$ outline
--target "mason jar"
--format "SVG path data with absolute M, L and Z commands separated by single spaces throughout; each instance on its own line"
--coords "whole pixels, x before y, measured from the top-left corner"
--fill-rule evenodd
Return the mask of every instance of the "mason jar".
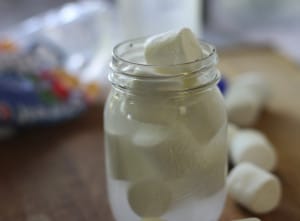
M 227 173 L 227 118 L 223 98 L 217 86 L 221 74 L 216 67 L 217 61 L 217 53 L 213 46 L 205 42 L 201 42 L 205 56 L 192 62 L 181 64 L 162 66 L 149 65 L 144 61 L 144 49 L 145 37 L 121 43 L 114 48 L 109 76 L 112 88 L 105 106 L 104 117 L 105 151 L 107 186 L 111 209 L 116 221 L 138 221 L 150 219 L 169 221 L 217 221 L 223 208 L 226 193 L 225 188 L 225 180 Z

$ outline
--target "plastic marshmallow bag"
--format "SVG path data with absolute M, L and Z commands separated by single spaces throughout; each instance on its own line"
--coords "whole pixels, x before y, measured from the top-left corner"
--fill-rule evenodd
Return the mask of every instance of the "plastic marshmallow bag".
M 48 11 L 44 14 L 33 17 L 10 29 L 0 34 L 0 138 L 9 135 L 18 129 L 33 126 L 47 125 L 74 118 L 87 109 L 87 107 L 98 102 L 103 102 L 109 90 L 106 78 L 106 66 L 110 57 L 111 48 L 113 43 L 111 29 L 112 15 L 110 6 L 100 2 L 84 1 L 85 2 L 71 3 L 67 4 L 58 9 Z

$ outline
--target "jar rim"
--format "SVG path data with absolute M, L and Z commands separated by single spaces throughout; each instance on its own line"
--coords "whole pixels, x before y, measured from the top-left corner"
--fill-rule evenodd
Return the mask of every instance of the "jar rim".
M 171 69 L 185 69 L 185 67 L 188 67 L 192 65 L 201 69 L 205 67 L 208 67 L 217 63 L 217 58 L 218 60 L 216 48 L 211 44 L 203 40 L 199 39 L 199 43 L 209 51 L 204 57 L 195 60 L 182 63 L 165 65 L 154 65 L 145 63 L 141 63 L 133 61 L 129 59 L 124 58 L 121 54 L 119 50 L 126 45 L 133 47 L 133 43 L 136 43 L 145 41 L 149 36 L 147 37 L 141 37 L 128 40 L 119 43 L 115 46 L 114 47 L 112 51 L 112 57 L 116 60 L 122 62 L 127 65 L 134 65 L 135 67 L 146 68 L 162 69 L 166 68 Z M 179 73 L 177 74 L 163 74 L 147 76 L 141 76 L 144 78 L 151 77 L 151 78 L 155 77 L 160 78 L 171 78 L 178 77 L 183 75 L 183 73 Z M 123 72 L 122 74 L 128 75 L 133 77 L 138 77 L 138 76 L 132 73 L 128 74 Z M 195 70 L 198 71 L 200 70 Z

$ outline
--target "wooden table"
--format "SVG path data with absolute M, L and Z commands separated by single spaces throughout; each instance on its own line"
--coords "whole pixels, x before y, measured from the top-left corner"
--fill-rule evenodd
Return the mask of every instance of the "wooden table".
M 8 140 L 0 142 L 0 221 L 113 221 L 108 205 L 105 184 L 104 163 L 103 154 L 102 105 L 92 108 L 82 116 L 74 121 L 43 129 L 30 129 Z M 283 199 L 278 209 L 271 213 L 260 217 L 265 221 L 300 221 L 300 178 L 299 174 L 300 158 L 300 69 L 285 58 L 268 49 L 262 49 L 244 48 L 219 53 L 221 58 L 220 67 L 225 74 L 232 75 L 248 70 L 261 70 L 270 81 L 274 95 L 268 104 L 259 121 L 255 126 L 265 132 L 276 148 L 279 155 L 279 166 L 276 172 L 282 181 L 283 187 Z M 234 218 L 248 217 L 252 215 L 238 206 L 228 197 L 221 221 L 228 221 Z

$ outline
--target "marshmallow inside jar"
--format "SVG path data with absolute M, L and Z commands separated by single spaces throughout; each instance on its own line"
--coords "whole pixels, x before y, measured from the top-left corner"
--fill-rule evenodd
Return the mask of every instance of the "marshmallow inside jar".
M 106 152 L 106 156 L 108 163 L 107 167 L 107 171 L 114 179 L 128 181 L 134 181 L 142 179 L 149 177 L 156 176 L 158 172 L 155 167 L 147 156 L 142 150 L 142 149 L 137 146 L 135 146 L 133 142 L 125 136 L 116 135 L 112 134 L 107 134 L 105 139 L 110 148 L 107 148 Z
M 174 119 L 179 126 L 176 128 L 183 128 L 181 134 L 187 134 L 190 138 L 190 144 L 192 140 L 196 144 L 194 150 L 189 151 L 191 152 L 190 160 L 185 159 L 184 166 L 197 161 L 198 175 L 205 174 L 208 178 L 210 174 L 216 177 L 221 177 L 221 179 L 215 178 L 205 179 L 209 182 L 216 183 L 216 185 L 208 185 L 203 180 L 198 183 L 200 188 L 200 183 L 205 183 L 206 188 L 210 189 L 211 186 L 215 190 L 219 188 L 223 185 L 222 179 L 224 179 L 224 165 L 226 162 L 227 146 L 225 142 L 216 142 L 217 137 L 221 137 L 226 136 L 226 112 L 224 108 L 225 104 L 218 88 L 214 87 L 205 89 L 200 92 L 191 93 L 183 99 L 176 99 L 173 104 L 177 109 L 177 114 Z M 216 62 L 216 58 L 214 57 L 215 49 L 198 40 L 194 33 L 189 28 L 185 28 L 178 30 L 174 30 L 151 37 L 147 39 L 144 45 L 144 56 L 147 64 L 153 65 L 158 75 L 167 77 L 181 75 L 182 77 L 177 85 L 182 90 L 196 89 L 200 86 L 207 85 L 211 79 L 206 74 L 214 71 L 219 75 L 217 70 L 210 67 L 211 63 L 208 61 Z M 201 154 L 197 157 L 196 148 L 200 149 Z M 178 138 L 188 136 L 175 136 Z M 213 168 L 217 169 L 219 172 L 215 172 Z M 180 141 L 176 144 L 183 144 Z M 220 163 L 216 166 L 218 160 Z M 189 145 L 185 148 L 189 149 Z
M 155 91 L 163 91 L 167 90 L 175 92 L 181 90 L 187 90 L 207 85 L 211 81 L 209 73 L 215 71 L 219 77 L 219 73 L 216 69 L 210 70 L 208 66 L 217 61 L 214 57 L 215 49 L 203 42 L 199 41 L 191 30 L 187 28 L 171 31 L 150 37 L 140 47 L 145 51 L 143 56 L 135 54 L 135 50 L 126 58 L 132 62 L 132 65 L 123 67 L 122 71 L 133 77 L 124 85 L 137 92 L 141 92 L 148 95 Z M 131 117 L 135 118 L 140 121 L 148 123 L 166 122 L 170 120 L 177 120 L 178 116 L 174 115 L 175 111 L 181 119 L 184 114 L 187 122 L 187 127 L 192 127 L 192 131 L 197 130 L 196 138 L 202 135 L 208 139 L 213 137 L 224 122 L 226 113 L 222 111 L 223 101 L 222 96 L 217 88 L 207 90 L 195 103 L 192 96 L 190 104 L 187 98 L 183 103 L 178 100 L 170 100 L 163 96 L 158 97 L 153 94 L 153 96 L 145 96 L 141 99 L 129 97 L 124 101 L 121 107 L 124 112 L 130 113 Z M 207 119 L 212 120 L 212 115 L 214 115 L 214 122 L 207 123 Z M 196 122 L 194 114 L 198 114 L 198 119 Z M 141 66 L 134 65 L 141 62 Z M 127 47 L 135 47 L 130 45 Z
M 216 71 L 215 69 L 209 70 L 207 60 L 212 56 L 211 52 L 216 50 L 208 47 L 196 38 L 192 31 L 186 28 L 182 28 L 184 29 L 172 31 L 148 38 L 144 46 L 145 50 L 145 59 L 149 64 L 157 66 L 156 69 L 159 74 L 166 76 L 170 76 L 180 74 L 184 76 L 181 82 L 181 87 L 183 90 L 187 89 L 196 88 L 200 85 L 205 85 L 209 80 L 207 77 L 205 72 Z M 220 91 L 216 88 L 211 88 L 207 90 L 201 96 L 197 96 L 186 97 L 183 103 L 177 102 L 176 104 L 179 110 L 180 118 L 189 130 L 194 133 L 194 137 L 200 141 L 200 143 L 207 143 L 217 134 L 219 129 L 225 124 L 226 114 L 223 110 L 224 103 Z

